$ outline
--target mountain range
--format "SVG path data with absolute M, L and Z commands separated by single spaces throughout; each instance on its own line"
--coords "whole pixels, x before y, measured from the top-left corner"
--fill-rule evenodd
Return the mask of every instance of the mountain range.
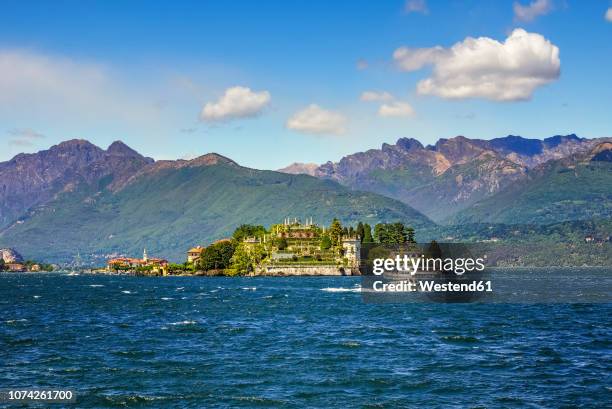
M 327 225 L 335 216 L 344 223 L 402 221 L 421 231 L 436 234 L 457 230 L 457 225 L 484 223 L 520 224 L 533 223 L 544 225 L 575 220 L 611 219 L 612 213 L 612 142 L 608 139 L 588 139 L 567 135 L 538 140 L 512 136 L 488 140 L 470 139 L 462 136 L 439 140 L 435 145 L 425 146 L 415 139 L 401 138 L 397 142 L 321 165 L 295 164 L 278 171 L 257 170 L 244 167 L 228 158 L 212 153 L 190 160 L 158 161 L 143 156 L 118 140 L 104 150 L 84 140 L 70 140 L 34 154 L 20 154 L 0 165 L 0 247 L 12 247 L 31 258 L 60 262 L 68 261 L 78 252 L 89 259 L 99 257 L 98 264 L 107 256 L 120 254 L 137 255 L 146 247 L 150 254 L 180 261 L 188 247 L 226 237 L 241 223 L 273 224 L 287 217 L 313 217 L 316 222 Z
M 2 164 L 0 178 L 3 187 L 1 199 L 4 226 L 0 234 L 0 243 L 7 247 L 14 247 L 29 257 L 55 261 L 70 260 L 78 251 L 85 257 L 115 254 L 140 254 L 145 247 L 152 254 L 181 261 L 187 248 L 197 244 L 206 244 L 229 235 L 240 223 L 267 224 L 280 223 L 284 217 L 312 217 L 315 222 L 329 224 L 334 217 L 346 223 L 405 220 L 418 229 L 434 225 L 429 219 L 402 202 L 373 193 L 353 191 L 334 181 L 307 176 L 246 168 L 223 156 L 212 153 L 190 160 L 156 161 L 143 157 L 119 142 L 115 142 L 106 151 L 84 140 L 71 140 L 36 154 L 19 156 Z M 14 195 L 19 202 L 10 201 Z
M 599 149 L 603 152 L 609 152 L 606 144 L 610 139 L 585 139 L 572 135 L 555 136 L 541 140 L 510 136 L 490 140 L 470 139 L 463 136 L 447 139 L 441 139 L 434 145 L 424 146 L 416 139 L 400 138 L 395 145 L 383 144 L 381 149 L 374 149 L 346 156 L 337 162 L 328 162 L 317 167 L 294 164 L 279 171 L 293 173 L 307 173 L 320 178 L 334 180 L 353 189 L 373 192 L 398 199 L 423 213 L 438 223 L 449 223 L 459 213 L 479 202 L 507 191 L 517 192 L 523 186 L 536 184 L 555 183 L 550 163 L 558 161 L 559 166 L 573 166 L 573 161 L 578 161 Z M 591 186 L 583 185 L 576 188 L 567 200 L 581 200 L 589 195 Z M 603 191 L 609 186 L 610 177 L 603 168 L 599 173 L 604 173 L 598 180 Z M 511 201 L 493 200 L 494 206 L 510 205 Z M 574 218 L 560 214 L 556 221 Z M 527 222 L 529 219 L 514 219 L 515 222 Z M 609 194 L 604 195 L 603 200 L 610 200 Z M 559 186 L 562 192 L 566 191 L 566 186 Z M 508 220 L 489 220 L 495 223 Z

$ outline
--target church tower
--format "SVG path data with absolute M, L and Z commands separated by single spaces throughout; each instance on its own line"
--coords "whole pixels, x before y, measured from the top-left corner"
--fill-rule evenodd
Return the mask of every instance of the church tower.
M 143 253 L 143 261 L 146 262 L 148 261 L 148 258 L 146 248 L 144 248 Z

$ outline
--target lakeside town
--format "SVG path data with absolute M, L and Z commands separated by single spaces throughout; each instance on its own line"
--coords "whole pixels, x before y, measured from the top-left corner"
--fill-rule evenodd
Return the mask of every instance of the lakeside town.
M 105 273 L 161 276 L 174 275 L 214 275 L 235 276 L 278 275 L 327 275 L 331 276 L 352 275 L 359 275 L 361 244 L 366 243 L 401 244 L 407 242 L 414 242 L 414 229 L 401 223 L 381 223 L 376 225 L 373 232 L 371 226 L 360 222 L 356 227 L 343 225 L 335 218 L 328 227 L 317 225 L 310 217 L 303 221 L 296 218 L 285 218 L 282 223 L 272 225 L 268 229 L 260 225 L 241 225 L 233 232 L 232 237 L 215 241 L 208 246 L 196 245 L 186 251 L 186 261 L 180 265 L 161 258 L 150 257 L 144 248 L 142 258 L 118 257 L 109 259 L 105 271 L 95 271 Z

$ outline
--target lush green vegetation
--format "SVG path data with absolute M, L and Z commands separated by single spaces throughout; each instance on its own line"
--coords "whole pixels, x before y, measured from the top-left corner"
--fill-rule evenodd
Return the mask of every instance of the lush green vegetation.
M 256 225 L 242 224 L 236 229 L 232 235 L 233 239 L 237 241 L 242 241 L 249 237 L 261 238 L 266 232 L 265 226 L 260 225 Z
M 525 266 L 609 266 L 612 259 L 612 219 L 593 219 L 589 220 L 578 220 L 547 224 L 503 224 L 483 223 L 442 226 L 418 232 L 422 241 L 438 238 L 440 242 L 459 242 L 475 244 L 479 243 L 492 251 L 491 256 L 500 265 Z
M 506 189 L 487 199 L 480 201 L 470 208 L 459 213 L 448 221 L 453 224 L 478 223 L 528 224 L 549 224 L 565 221 L 612 217 L 612 162 L 590 162 L 567 165 L 563 160 L 551 161 L 529 175 L 528 179 L 515 183 Z
M 339 220 L 334 218 L 329 227 L 324 229 L 314 225 L 306 226 L 297 224 L 288 226 L 280 224 L 272 225 L 268 231 L 261 225 L 242 224 L 234 230 L 231 240 L 225 240 L 214 243 L 203 249 L 200 258 L 193 267 L 194 271 L 228 275 L 246 275 L 255 272 L 261 264 L 271 263 L 278 265 L 326 265 L 335 264 L 346 265 L 342 240 L 359 236 L 363 241 L 367 238 L 360 236 L 371 230 L 368 224 L 359 221 L 356 228 L 352 226 L 343 226 Z M 414 230 L 400 222 L 385 224 L 376 224 L 375 229 L 378 233 L 377 242 L 381 244 L 396 244 L 414 241 Z M 272 253 L 286 256 L 273 258 Z M 291 231 L 298 232 L 297 237 L 291 236 Z M 310 233 L 313 236 L 302 236 Z M 255 237 L 258 240 L 247 240 Z
M 406 227 L 402 222 L 397 222 L 395 223 L 381 223 L 376 225 L 374 229 L 374 239 L 376 243 L 387 245 L 394 245 L 408 243 L 415 243 L 415 233 L 413 227 Z
M 222 270 L 230 268 L 232 256 L 233 256 L 237 246 L 244 238 L 249 236 L 242 236 L 242 234 L 247 225 L 241 225 L 233 234 L 234 239 L 230 241 L 223 241 L 215 243 L 205 248 L 202 253 L 200 259 L 195 266 L 195 269 L 206 271 L 217 270 Z M 249 227 L 261 227 L 265 233 L 263 226 L 248 226 Z
M 63 193 L 46 206 L 37 209 L 22 223 L 0 233 L 0 245 L 12 246 L 35 257 L 52 257 L 51 261 L 71 261 L 78 250 L 83 254 L 107 254 L 111 253 L 136 254 L 146 247 L 150 255 L 175 260 L 183 259 L 186 248 L 203 240 L 210 242 L 229 236 L 237 225 L 244 223 L 255 225 L 269 225 L 277 222 L 285 215 L 300 215 L 312 217 L 317 223 L 328 223 L 335 217 L 343 223 L 352 225 L 360 221 L 371 224 L 399 220 L 409 223 L 416 228 L 430 227 L 434 224 L 420 213 L 401 202 L 374 194 L 353 191 L 336 183 L 304 175 L 295 175 L 249 169 L 229 164 L 165 169 L 141 176 L 120 191 L 96 191 L 79 185 L 74 191 Z

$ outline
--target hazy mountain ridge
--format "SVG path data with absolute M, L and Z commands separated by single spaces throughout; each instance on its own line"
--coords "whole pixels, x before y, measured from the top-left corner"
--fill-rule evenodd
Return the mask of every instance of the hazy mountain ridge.
M 575 153 L 567 157 L 548 161 L 532 169 L 525 178 L 514 183 L 506 189 L 495 194 L 454 215 L 450 220 L 455 224 L 470 223 L 535 223 L 544 224 L 574 220 L 601 219 L 612 218 L 612 142 L 601 142 L 588 152 Z
M 354 189 L 375 192 L 401 200 L 437 221 L 441 221 L 481 200 L 494 195 L 517 181 L 525 178 L 530 169 L 549 161 L 587 152 L 607 138 L 587 139 L 571 134 L 564 136 L 559 135 L 541 140 L 510 136 L 490 140 L 470 139 L 463 136 L 447 139 L 440 139 L 436 144 L 425 147 L 416 139 L 400 138 L 395 145 L 383 144 L 381 149 L 373 149 L 346 156 L 337 162 L 328 162 L 320 166 L 312 173 L 317 177 L 335 180 Z

